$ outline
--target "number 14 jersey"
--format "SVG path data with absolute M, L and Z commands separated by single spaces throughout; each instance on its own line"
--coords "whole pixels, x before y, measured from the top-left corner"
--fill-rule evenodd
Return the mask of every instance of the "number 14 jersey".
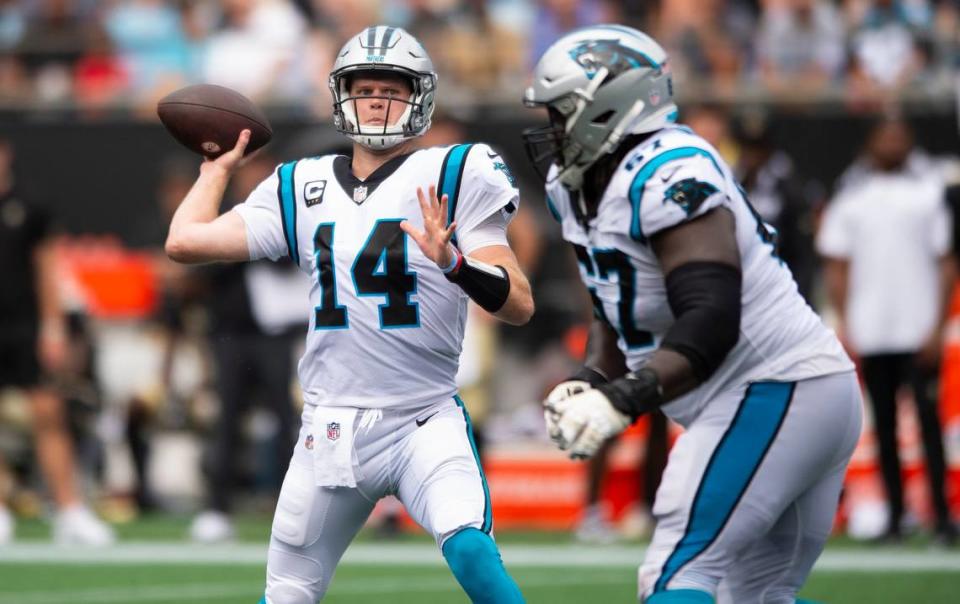
M 423 219 L 415 189 L 437 184 L 438 196 L 449 195 L 448 221 L 457 220 L 456 238 L 462 238 L 498 211 L 509 221 L 518 207 L 518 191 L 502 159 L 485 144 L 428 148 L 390 160 L 362 182 L 352 175 L 349 157 L 330 155 L 283 164 L 235 209 L 245 221 L 251 259 L 289 257 L 311 277 L 311 312 L 305 350 L 298 369 L 306 404 L 375 408 L 426 405 L 453 395 L 469 299 L 458 286 L 447 281 L 440 270 L 399 227 L 404 219 L 423 231 Z

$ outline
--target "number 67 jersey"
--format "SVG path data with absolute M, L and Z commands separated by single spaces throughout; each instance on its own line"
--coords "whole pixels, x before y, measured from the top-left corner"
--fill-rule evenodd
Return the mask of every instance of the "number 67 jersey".
M 649 242 L 654 234 L 723 207 L 734 215 L 742 272 L 740 338 L 716 372 L 700 387 L 662 408 L 676 421 L 686 426 L 717 393 L 756 380 L 793 381 L 851 370 L 853 366 L 838 341 L 799 294 L 789 270 L 776 255 L 775 232 L 759 218 L 717 151 L 685 126 L 671 126 L 654 133 L 627 154 L 612 177 L 593 216 L 585 215 L 577 200 L 554 177 L 556 166 L 547 181 L 547 204 L 561 226 L 564 238 L 574 245 L 582 279 L 593 298 L 595 315 L 616 329 L 619 347 L 632 371 L 641 367 L 657 348 L 674 320 L 667 298 L 664 275 Z
M 467 295 L 444 277 L 441 271 L 399 227 L 404 219 L 423 231 L 423 217 L 415 190 L 437 184 L 438 197 L 448 194 L 448 221 L 457 221 L 455 239 L 469 240 L 472 249 L 495 243 L 468 237 L 475 227 L 500 213 L 505 223 L 511 219 L 520 202 L 513 178 L 502 159 L 485 144 L 428 148 L 389 160 L 362 182 L 353 176 L 349 157 L 330 155 L 283 164 L 251 193 L 247 200 L 234 208 L 245 221 L 250 259 L 289 257 L 312 278 L 311 311 L 305 351 L 298 370 L 306 404 L 368 408 L 425 406 L 456 394 L 455 382 L 467 312 Z

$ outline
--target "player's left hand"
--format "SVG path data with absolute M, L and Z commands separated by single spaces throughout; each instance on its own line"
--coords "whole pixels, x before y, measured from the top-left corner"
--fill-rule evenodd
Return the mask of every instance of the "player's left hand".
M 632 423 L 631 418 L 615 409 L 607 398 L 600 390 L 589 389 L 565 399 L 556 406 L 554 410 L 560 416 L 556 423 L 557 428 L 555 442 L 561 450 L 568 451 L 571 459 L 584 459 L 591 456 L 610 438 L 622 432 Z
M 454 258 L 454 252 L 450 243 L 456 227 L 456 221 L 446 225 L 448 206 L 448 196 L 444 195 L 438 199 L 435 185 L 430 185 L 428 200 L 421 188 L 417 187 L 417 194 L 423 216 L 424 230 L 420 231 L 408 221 L 401 222 L 400 227 L 406 233 L 416 242 L 424 255 L 442 268 L 449 266 Z

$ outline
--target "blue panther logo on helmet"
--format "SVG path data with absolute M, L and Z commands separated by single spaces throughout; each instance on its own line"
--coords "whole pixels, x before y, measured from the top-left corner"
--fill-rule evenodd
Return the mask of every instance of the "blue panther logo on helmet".
M 608 40 L 593 40 L 581 43 L 569 52 L 571 58 L 581 66 L 591 80 L 599 71 L 602 66 L 608 70 L 610 76 L 616 76 L 628 70 L 640 67 L 658 68 L 658 65 L 642 53 L 621 44 L 618 40 L 612 39 Z

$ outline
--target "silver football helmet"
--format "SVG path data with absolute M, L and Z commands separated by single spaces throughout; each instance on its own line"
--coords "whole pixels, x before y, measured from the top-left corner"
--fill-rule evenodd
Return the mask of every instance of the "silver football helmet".
M 532 85 L 525 90 L 524 103 L 530 107 L 547 107 L 550 119 L 550 126 L 526 130 L 523 134 L 528 153 L 536 168 L 544 175 L 543 162 L 548 159 L 557 165 L 557 176 L 569 189 L 578 190 L 582 185 L 584 173 L 602 156 L 613 151 L 625 135 L 652 132 L 664 127 L 676 119 L 677 108 L 673 100 L 673 90 L 667 55 L 663 48 L 646 34 L 632 28 L 618 25 L 597 25 L 577 30 L 562 37 L 547 50 L 534 68 Z
M 359 144 L 372 149 L 389 149 L 407 139 L 421 135 L 430 127 L 436 89 L 437 77 L 432 61 L 419 41 L 403 29 L 383 25 L 370 27 L 349 39 L 339 53 L 329 77 L 329 85 L 334 101 L 334 124 L 337 130 Z M 389 97 L 362 97 L 384 99 L 388 104 L 395 103 L 406 103 L 406 108 L 397 123 L 363 127 L 357 118 L 356 103 L 357 98 L 349 95 L 350 77 L 362 74 L 367 75 L 376 73 L 398 75 L 410 81 L 413 92 L 408 99 Z

